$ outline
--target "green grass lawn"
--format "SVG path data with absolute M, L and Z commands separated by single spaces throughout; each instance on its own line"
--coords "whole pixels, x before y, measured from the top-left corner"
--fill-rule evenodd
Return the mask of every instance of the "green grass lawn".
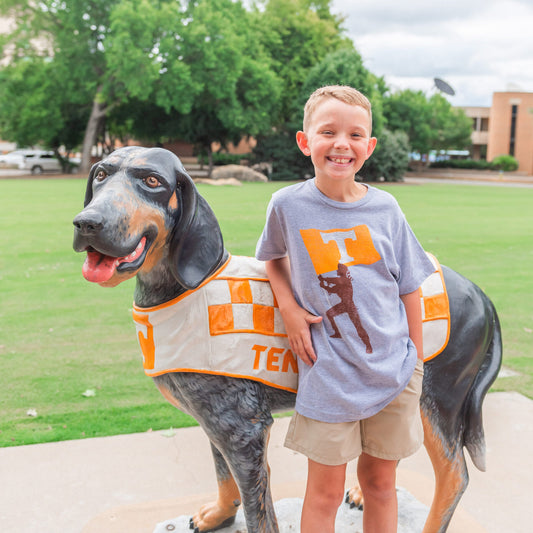
M 131 315 L 134 281 L 129 281 L 113 289 L 105 289 L 85 281 L 80 273 L 84 257 L 72 250 L 72 219 L 83 207 L 85 179 L 0 180 L 0 355 L 3 367 L 0 400 L 0 446 L 8 446 L 160 429 L 194 424 L 193 420 L 167 404 L 143 371 Z M 481 186 L 392 184 L 381 186 L 397 197 L 420 241 L 443 262 L 476 282 L 493 299 L 500 316 L 504 333 L 504 365 L 518 372 L 517 377 L 501 378 L 496 382 L 494 390 L 517 390 L 533 399 L 533 333 L 533 282 L 529 271 L 533 260 L 531 233 L 533 226 L 533 190 Z M 234 254 L 252 255 L 263 225 L 266 207 L 272 192 L 287 183 L 269 183 L 214 187 L 202 185 L 198 188 L 211 204 L 220 220 L 227 247 Z M 35 410 L 36 416 L 28 416 L 28 410 Z

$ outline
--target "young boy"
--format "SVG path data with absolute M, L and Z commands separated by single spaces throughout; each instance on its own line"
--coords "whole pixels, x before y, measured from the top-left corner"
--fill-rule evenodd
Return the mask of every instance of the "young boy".
M 371 106 L 367 98 L 355 89 L 343 85 L 320 88 L 312 94 L 304 109 L 303 131 L 297 133 L 297 143 L 302 152 L 311 158 L 315 171 L 315 179 L 284 188 L 274 194 L 268 208 L 266 224 L 257 246 L 256 258 L 266 261 L 267 272 L 284 322 L 292 351 L 299 357 L 299 384 L 295 413 L 288 431 L 285 445 L 308 456 L 308 478 L 301 519 L 301 532 L 333 533 L 336 513 L 343 497 L 347 462 L 359 456 L 357 473 L 364 500 L 363 526 L 365 533 L 397 531 L 396 467 L 398 460 L 415 452 L 423 441 L 419 404 L 423 376 L 421 314 L 418 287 L 434 269 L 407 223 L 397 203 L 387 192 L 354 181 L 355 176 L 376 146 L 376 138 L 371 137 Z

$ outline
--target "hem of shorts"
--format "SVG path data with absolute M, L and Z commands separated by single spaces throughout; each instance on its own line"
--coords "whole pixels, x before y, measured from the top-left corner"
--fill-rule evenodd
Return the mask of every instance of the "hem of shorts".
M 303 409 L 299 406 L 295 406 L 295 411 L 299 414 L 307 418 L 321 422 L 336 424 L 340 423 L 359 422 L 375 415 L 383 409 L 392 401 L 396 398 L 397 395 L 385 403 L 377 408 L 377 411 L 374 407 L 362 413 L 352 414 L 347 417 L 344 415 L 338 415 L 338 413 L 320 413 L 317 415 L 316 410 L 304 408 Z M 398 392 L 398 396 L 403 390 L 403 389 Z
M 420 442 L 416 447 L 410 448 L 407 452 L 392 454 L 386 453 L 366 447 L 363 447 L 363 452 L 367 454 L 380 459 L 389 460 L 394 460 L 398 461 L 409 457 L 416 453 L 423 445 L 423 442 Z
M 351 461 L 357 458 L 361 453 L 355 453 L 351 454 L 345 458 L 343 458 L 339 461 L 332 462 L 332 461 L 321 457 L 317 454 L 312 453 L 305 449 L 301 446 L 297 445 L 290 441 L 285 440 L 284 446 L 287 448 L 302 454 L 313 461 L 324 465 L 331 466 L 336 466 L 346 464 Z

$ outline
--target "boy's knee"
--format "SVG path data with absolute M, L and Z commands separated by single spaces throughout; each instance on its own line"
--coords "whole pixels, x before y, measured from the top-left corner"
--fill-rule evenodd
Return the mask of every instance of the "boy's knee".
M 364 500 L 388 500 L 396 498 L 396 485 L 394 477 L 376 474 L 372 475 L 359 477 L 359 481 Z
M 396 487 L 393 481 L 386 479 L 381 479 L 378 477 L 374 477 L 364 480 L 360 480 L 360 485 L 365 499 L 369 497 L 376 497 L 380 499 L 387 499 L 395 496 L 396 492 Z
M 312 500 L 312 505 L 323 510 L 336 510 L 341 504 L 344 498 L 344 488 L 339 486 L 339 488 L 323 486 L 315 491 Z
M 396 496 L 396 465 L 391 463 L 377 463 L 367 464 L 365 466 L 359 465 L 358 472 L 358 477 L 361 489 L 365 498 L 372 497 L 377 497 L 381 499 L 385 499 Z

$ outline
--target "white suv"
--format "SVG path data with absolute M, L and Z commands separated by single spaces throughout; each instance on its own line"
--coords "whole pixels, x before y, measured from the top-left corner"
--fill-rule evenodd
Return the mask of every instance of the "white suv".
M 49 151 L 28 149 L 20 149 L 1 156 L 0 157 L 0 166 L 13 167 L 23 170 L 29 170 L 33 174 L 40 174 L 46 171 L 54 171 L 59 172 L 63 170 L 59 161 L 56 157 L 53 151 Z

